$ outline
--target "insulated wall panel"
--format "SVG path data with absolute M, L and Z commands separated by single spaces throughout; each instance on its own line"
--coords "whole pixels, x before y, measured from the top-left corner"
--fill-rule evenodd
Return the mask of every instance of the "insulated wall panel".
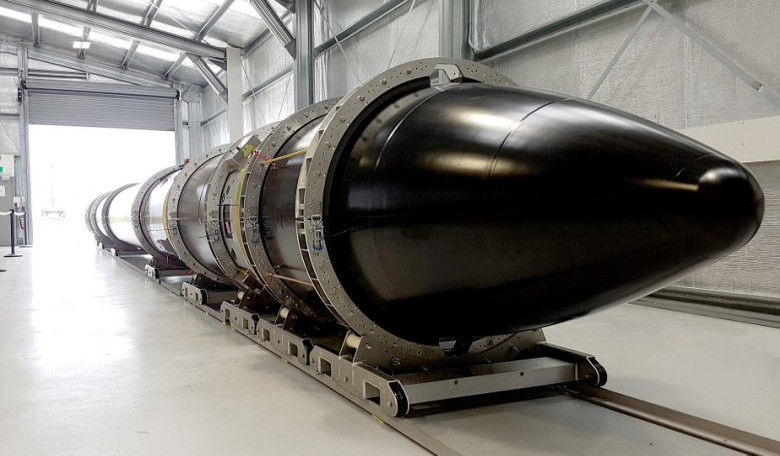
M 294 109 L 293 94 L 294 96 L 293 78 L 293 74 L 290 72 L 251 95 L 244 102 L 244 132 L 247 133 L 262 126 L 279 121 L 287 117 L 293 113 Z
M 678 285 L 715 290 L 751 294 L 780 296 L 780 160 L 771 162 L 751 163 L 746 165 L 756 176 L 764 191 L 765 199 L 765 211 L 763 223 L 755 237 L 743 248 L 712 265 L 682 280 Z
M 18 155 L 20 152 L 20 127 L 18 118 L 0 116 L 0 154 L 9 154 Z
M 595 95 L 594 100 L 632 113 L 673 128 L 687 128 L 778 115 L 780 109 L 746 84 L 662 17 L 653 13 L 643 25 Z M 580 97 L 586 97 L 641 15 L 640 8 L 553 38 L 486 62 L 522 85 Z M 748 4 L 723 0 L 696 0 L 677 2 L 667 0 L 659 3 L 695 30 L 732 60 L 764 83 L 771 92 L 780 93 L 780 73 L 776 72 L 780 51 L 775 44 L 780 36 L 780 11 L 773 0 L 759 0 Z M 509 20 L 505 16 L 520 18 L 508 9 L 493 8 L 495 2 L 486 2 L 487 8 L 474 18 L 472 38 L 484 44 L 494 45 L 497 39 L 489 39 L 491 24 Z M 551 8 L 560 2 L 545 2 L 540 8 Z M 555 16 L 557 12 L 540 13 L 547 18 Z
M 229 138 L 227 115 L 224 113 L 217 117 L 212 119 L 214 115 L 226 109 L 226 104 L 223 99 L 216 94 L 210 88 L 206 88 L 203 93 L 201 103 L 201 111 L 203 114 L 202 120 L 209 121 L 202 128 L 203 151 L 207 152 L 215 146 L 226 143 Z
M 244 132 L 247 133 L 257 128 L 283 119 L 292 114 L 294 107 L 294 88 L 292 72 L 293 60 L 290 55 L 273 36 L 268 36 L 244 59 L 244 74 L 243 81 L 245 93 L 249 95 L 244 101 Z
M 0 76 L 0 113 L 13 113 L 17 112 L 18 100 L 18 89 L 17 78 L 12 76 Z
M 409 2 L 344 43 L 325 52 L 315 60 L 315 97 L 317 101 L 336 96 L 342 96 L 349 90 L 379 73 L 395 65 L 414 59 L 437 56 L 439 52 L 439 2 L 435 0 Z M 330 4 L 326 1 L 323 6 L 323 14 L 318 14 L 315 26 L 319 34 L 328 33 L 327 26 Z M 356 20 L 354 16 L 342 12 L 341 3 L 334 3 L 339 6 L 339 16 L 344 22 Z
M 480 50 L 501 43 L 570 14 L 603 1 L 604 0 L 525 0 L 521 1 L 511 0 L 471 0 L 471 13 L 474 25 L 471 29 L 471 43 L 475 50 Z

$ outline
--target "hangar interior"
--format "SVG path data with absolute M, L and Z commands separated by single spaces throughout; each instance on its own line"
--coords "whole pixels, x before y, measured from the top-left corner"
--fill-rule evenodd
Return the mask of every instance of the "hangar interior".
M 774 1 L 664 0 L 0 0 L 0 250 L 0 298 L 5 314 L 0 332 L 0 453 L 7 454 L 538 454 L 780 454 L 780 108 L 780 6 Z M 56 211 L 58 197 L 85 212 Z M 486 154 L 510 149 L 533 159 Z M 474 177 L 486 162 L 490 172 Z

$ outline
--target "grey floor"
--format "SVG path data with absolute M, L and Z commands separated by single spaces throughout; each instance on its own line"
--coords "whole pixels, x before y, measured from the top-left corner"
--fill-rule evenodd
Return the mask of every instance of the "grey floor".
M 279 359 L 87 244 L 76 242 L 42 244 L 23 251 L 24 258 L 0 259 L 0 302 L 3 314 L 0 323 L 0 455 L 87 454 L 199 455 L 256 454 L 280 455 L 427 454 L 418 446 Z M 548 329 L 547 336 L 552 342 L 597 354 L 610 373 L 609 388 L 780 440 L 780 330 L 628 305 Z M 727 450 L 567 397 L 549 397 L 414 418 L 415 425 L 464 454 L 732 454 Z

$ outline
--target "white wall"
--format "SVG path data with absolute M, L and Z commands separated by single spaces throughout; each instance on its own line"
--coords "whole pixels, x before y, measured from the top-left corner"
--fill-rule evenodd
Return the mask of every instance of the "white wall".
M 684 134 L 734 158 L 744 163 L 775 161 L 780 161 L 780 116 L 774 116 L 765 118 L 741 121 L 680 130 Z

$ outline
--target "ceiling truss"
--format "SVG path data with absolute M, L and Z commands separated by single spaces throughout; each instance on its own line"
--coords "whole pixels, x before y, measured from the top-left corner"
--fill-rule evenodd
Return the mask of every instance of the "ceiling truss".
M 32 13 L 38 13 L 48 17 L 60 19 L 66 22 L 103 30 L 145 43 L 176 49 L 206 58 L 225 59 L 225 50 L 197 41 L 146 26 L 88 10 L 49 0 L 0 0 L 0 5 L 25 12 Z
M 141 23 L 142 26 L 149 27 L 154 20 L 159 10 L 162 0 L 152 0 L 147 9 Z M 140 43 L 137 39 L 133 39 L 130 47 L 126 53 L 120 66 L 122 69 L 127 69 L 135 54 Z
M 215 88 L 214 79 L 221 84 L 218 77 L 208 67 L 207 60 L 224 67 L 225 50 L 203 42 L 207 35 L 233 4 L 235 0 L 225 0 L 209 17 L 192 38 L 186 38 L 150 27 L 164 0 L 151 0 L 149 5 L 140 23 L 134 23 L 96 12 L 99 0 L 88 0 L 87 8 L 81 8 L 49 0 L 0 0 L 1 6 L 29 13 L 31 17 L 31 39 L 30 58 L 76 70 L 137 84 L 169 85 L 176 80 L 172 77 L 190 55 L 201 64 L 195 64 L 196 69 L 207 85 Z M 67 22 L 83 26 L 82 41 L 88 41 L 92 29 L 101 29 L 130 38 L 132 43 L 118 66 L 86 59 L 86 49 L 79 49 L 77 58 L 72 58 L 62 53 L 40 49 L 41 37 L 39 22 L 40 14 Z M 163 75 L 128 69 L 141 43 L 148 43 L 176 49 L 181 54 Z M 271 32 L 291 54 L 295 55 L 295 38 L 284 23 L 284 16 L 280 18 L 266 0 L 250 0 L 268 28 L 251 42 L 254 42 Z M 280 4 L 291 10 L 293 2 L 282 0 Z
M 219 20 L 227 11 L 235 0 L 225 0 L 222 4 L 209 18 L 193 38 L 196 41 L 202 41 Z M 185 53 L 181 53 L 179 57 L 166 72 L 163 77 L 168 78 L 175 73 L 176 70 L 183 64 L 185 57 Z
M 91 27 L 84 25 L 82 35 L 82 42 L 88 42 L 90 37 Z M 98 0 L 88 0 L 87 10 L 92 12 L 96 12 L 98 3 Z M 83 59 L 85 58 L 87 47 L 81 47 L 78 53 L 78 58 Z

